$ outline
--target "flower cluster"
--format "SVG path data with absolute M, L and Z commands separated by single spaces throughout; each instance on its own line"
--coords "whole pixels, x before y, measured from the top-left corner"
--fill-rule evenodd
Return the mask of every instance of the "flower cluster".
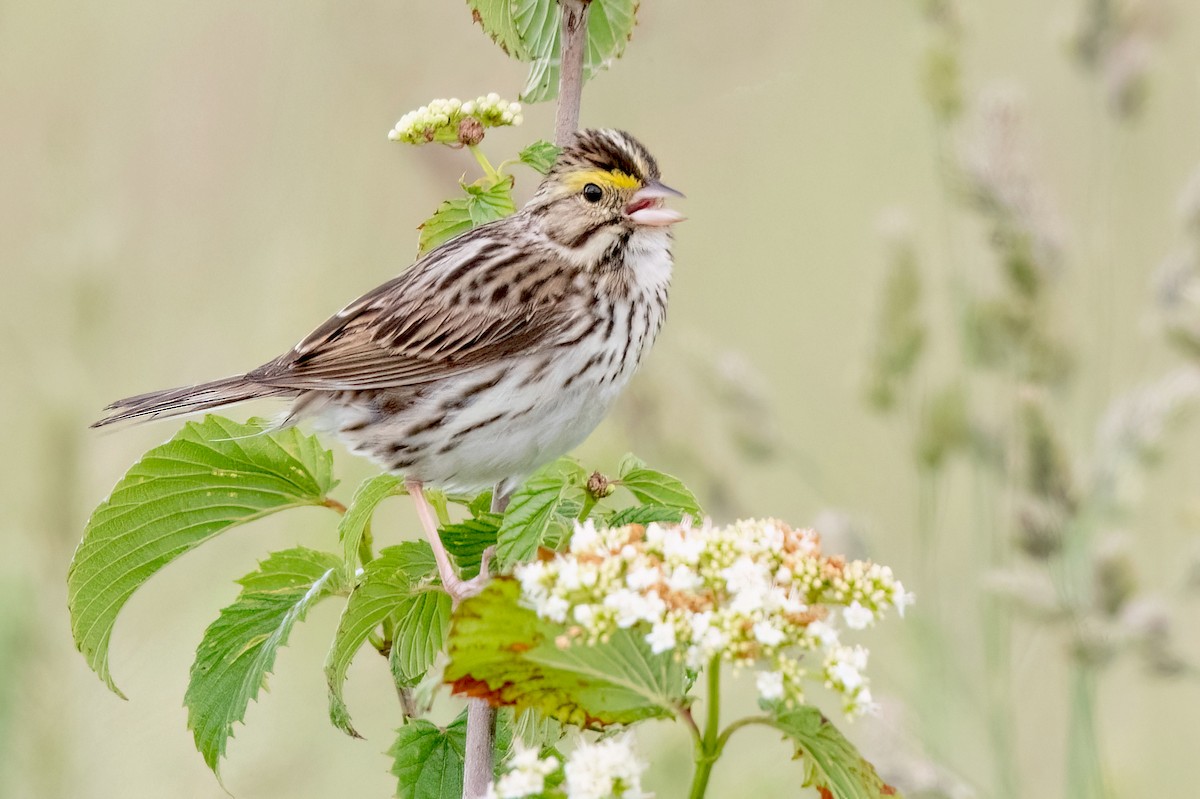
M 433 142 L 474 145 L 482 139 L 484 129 L 492 127 L 517 126 L 523 123 L 522 105 L 502 99 L 495 92 L 464 103 L 457 98 L 432 100 L 428 105 L 406 113 L 389 133 L 389 139 L 417 145 Z
M 800 658 L 807 652 L 823 657 L 820 673 L 811 676 L 842 696 L 847 715 L 859 715 L 873 707 L 865 675 L 867 649 L 842 645 L 837 621 L 855 631 L 869 626 L 890 608 L 902 613 L 912 599 L 888 567 L 821 554 L 819 534 L 809 529 L 797 530 L 775 520 L 744 520 L 725 527 L 710 523 L 597 528 L 591 520 L 576 526 L 567 552 L 517 568 L 523 599 L 541 617 L 569 626 L 559 645 L 602 642 L 619 629 L 637 628 L 655 653 L 672 651 L 697 670 L 716 658 L 742 666 L 759 666 L 757 685 L 762 700 L 790 703 L 803 702 L 802 680 L 810 677 Z
M 541 758 L 536 750 L 517 744 L 513 755 L 505 766 L 506 771 L 489 789 L 485 799 L 650 799 L 653 795 L 642 791 L 641 778 L 647 765 L 635 755 L 631 734 L 590 742 L 581 741 L 561 767 L 558 759 L 552 756 Z

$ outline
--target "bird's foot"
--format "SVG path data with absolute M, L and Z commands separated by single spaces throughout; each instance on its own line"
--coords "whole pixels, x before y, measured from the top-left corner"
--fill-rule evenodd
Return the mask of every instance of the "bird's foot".
M 406 481 L 406 486 L 415 503 L 417 513 L 423 529 L 433 551 L 438 572 L 444 589 L 450 596 L 455 607 L 463 600 L 479 593 L 490 579 L 489 562 L 495 551 L 495 547 L 490 547 L 483 553 L 479 575 L 469 580 L 464 580 L 458 576 L 441 541 L 436 520 L 432 509 L 424 496 L 421 483 L 414 481 Z

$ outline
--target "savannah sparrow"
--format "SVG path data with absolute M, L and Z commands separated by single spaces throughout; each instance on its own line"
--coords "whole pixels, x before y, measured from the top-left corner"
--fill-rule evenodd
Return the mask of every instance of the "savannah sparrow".
M 424 484 L 462 492 L 495 484 L 505 494 L 528 474 L 577 446 L 601 421 L 650 348 L 663 323 L 672 266 L 670 226 L 684 218 L 663 205 L 664 197 L 682 195 L 659 182 L 659 168 L 649 151 L 629 134 L 614 130 L 584 130 L 564 149 L 528 204 L 514 215 L 474 229 L 430 252 L 402 274 L 346 306 L 287 353 L 243 375 L 118 400 L 94 427 L 135 418 L 180 415 L 262 397 L 292 399 L 284 424 L 310 417 L 319 429 L 332 430 L 351 449 L 404 476 L 448 590 L 461 595 L 466 587 L 454 574 L 438 539 L 435 519 L 421 491 Z

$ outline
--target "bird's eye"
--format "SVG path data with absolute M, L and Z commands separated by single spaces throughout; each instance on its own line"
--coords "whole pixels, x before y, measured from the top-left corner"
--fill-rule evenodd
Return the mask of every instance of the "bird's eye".
M 591 203 L 597 203 L 603 198 L 603 190 L 597 185 L 593 183 L 588 183 L 583 188 L 582 193 L 584 198 Z

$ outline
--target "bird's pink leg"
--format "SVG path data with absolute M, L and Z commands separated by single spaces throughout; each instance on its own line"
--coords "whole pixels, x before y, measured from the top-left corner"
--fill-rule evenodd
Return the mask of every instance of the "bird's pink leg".
M 443 586 L 456 605 L 462 600 L 478 593 L 489 578 L 488 561 L 492 553 L 492 548 L 484 552 L 479 575 L 473 579 L 464 581 L 456 573 L 438 533 L 438 525 L 433 510 L 424 496 L 422 483 L 406 479 L 405 485 L 414 502 L 420 522 L 432 549 Z

